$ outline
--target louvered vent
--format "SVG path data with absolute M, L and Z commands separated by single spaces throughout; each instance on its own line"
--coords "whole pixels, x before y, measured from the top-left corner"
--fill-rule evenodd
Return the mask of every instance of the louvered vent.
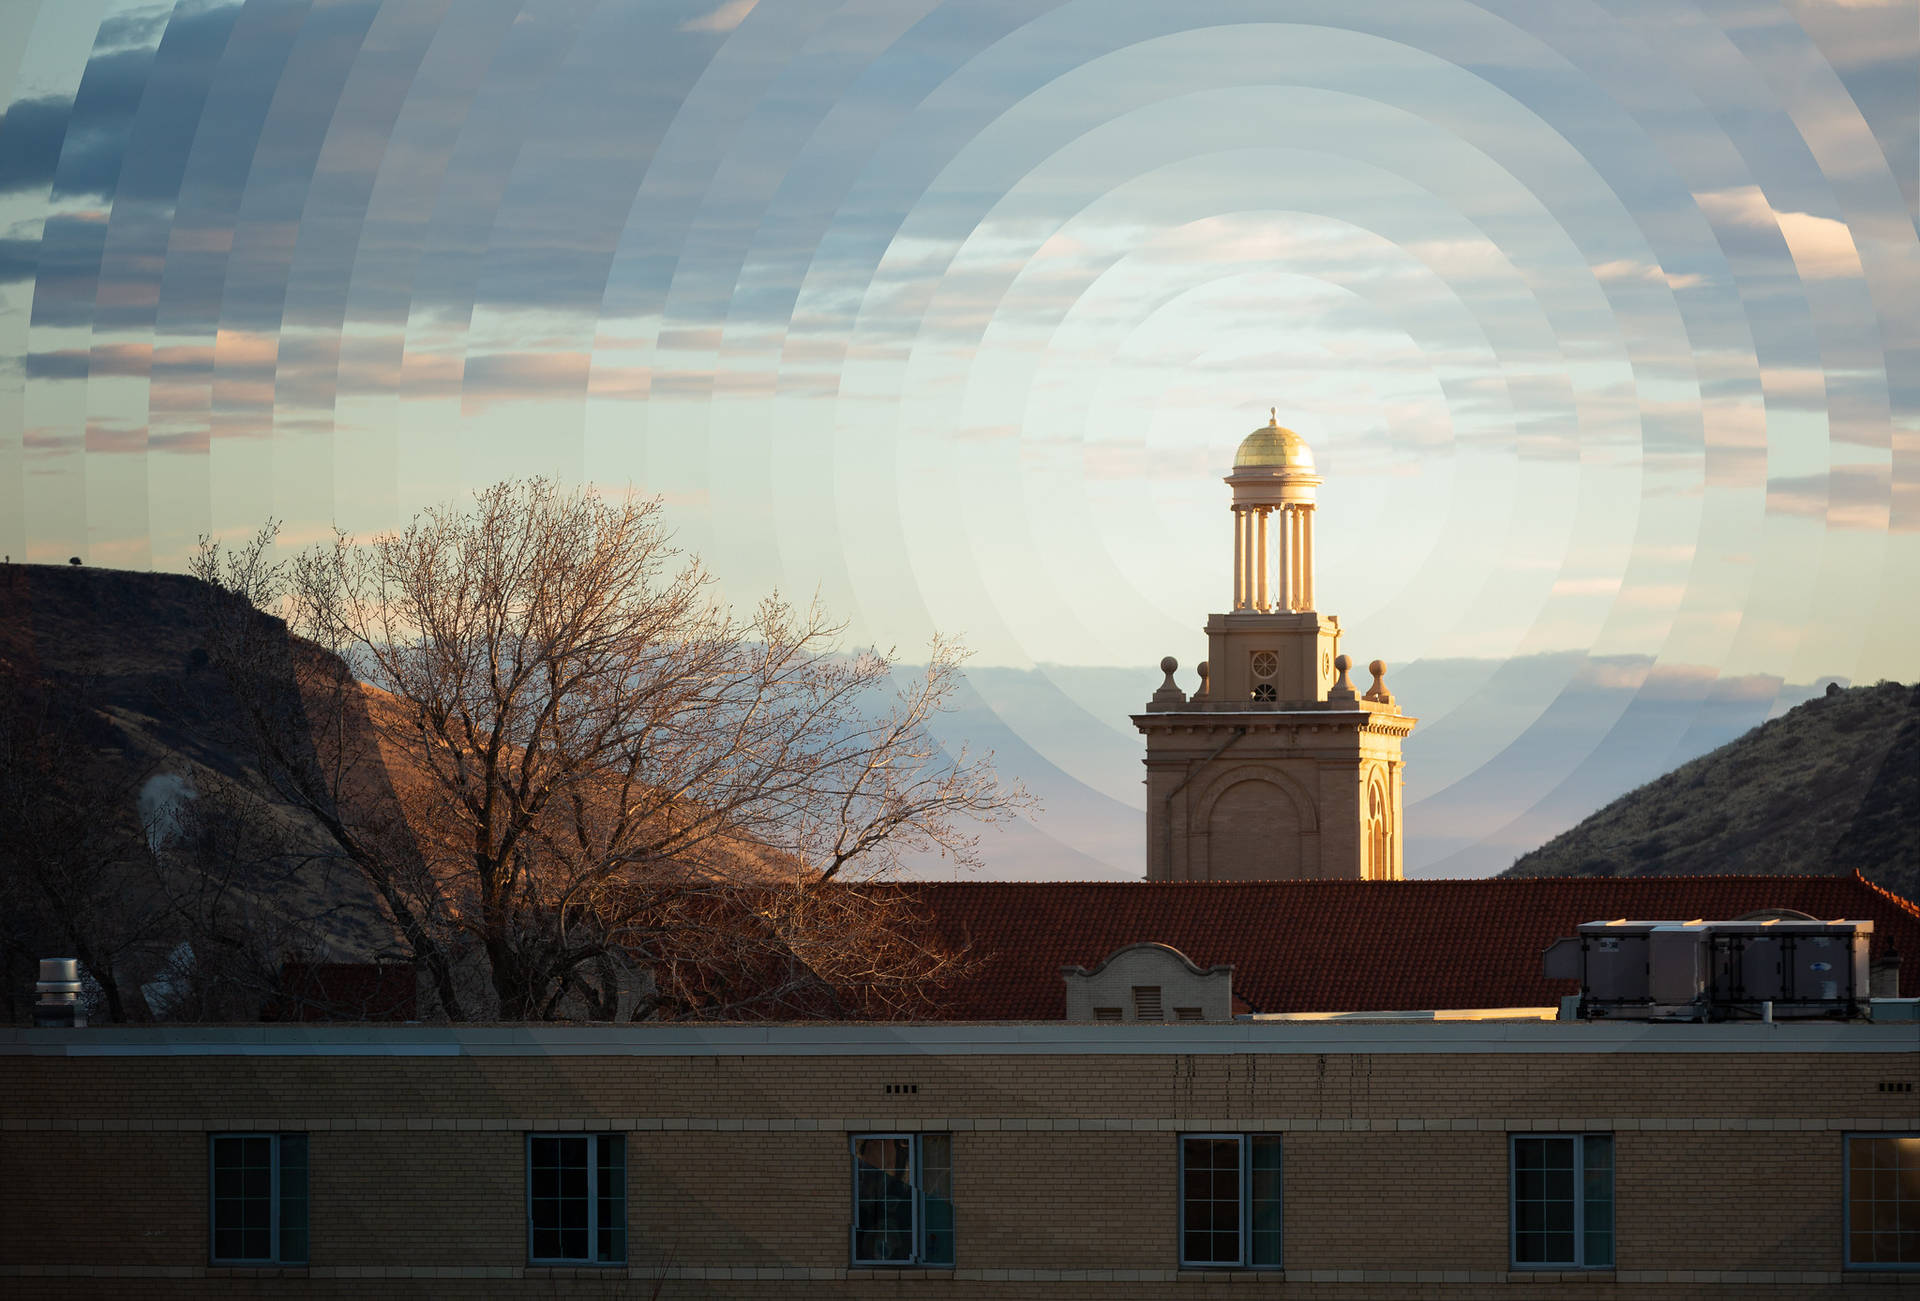
M 1161 986 L 1136 986 L 1131 988 L 1136 1021 L 1164 1021 Z

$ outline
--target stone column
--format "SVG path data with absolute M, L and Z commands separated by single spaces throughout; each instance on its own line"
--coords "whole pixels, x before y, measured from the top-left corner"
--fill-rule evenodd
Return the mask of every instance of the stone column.
M 1251 509 L 1242 512 L 1243 524 L 1243 586 L 1241 608 L 1252 609 L 1254 605 L 1254 541 L 1255 523 Z
M 1292 588 L 1290 577 L 1292 560 L 1289 535 L 1291 527 L 1292 507 L 1282 506 L 1280 526 L 1278 530 L 1279 547 L 1278 556 L 1278 591 L 1277 608 L 1282 611 L 1290 610 L 1292 606 Z
M 1232 510 L 1234 534 L 1234 564 L 1232 609 L 1236 611 L 1244 607 L 1245 553 L 1245 524 L 1244 511 L 1236 507 Z
M 1257 610 L 1266 611 L 1269 607 L 1267 572 L 1268 562 L 1268 533 L 1267 526 L 1270 507 L 1258 507 L 1257 570 L 1257 585 L 1254 605 Z
M 1313 550 L 1313 528 L 1315 508 L 1310 506 L 1303 509 L 1303 533 L 1302 556 L 1304 598 L 1303 608 L 1309 610 L 1315 609 Z

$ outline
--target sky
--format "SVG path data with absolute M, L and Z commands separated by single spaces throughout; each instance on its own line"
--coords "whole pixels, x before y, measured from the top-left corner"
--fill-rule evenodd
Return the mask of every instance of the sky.
M 1789 706 L 1824 683 L 1920 678 L 1920 9 L 1911 1 L 1066 0 L 280 0 L 240 4 L 6 0 L 0 20 L 0 550 L 15 559 L 180 570 L 202 534 L 235 539 L 278 517 L 288 544 L 381 531 L 505 476 L 533 474 L 655 497 L 733 602 L 818 593 L 859 642 L 916 655 L 937 630 L 974 649 L 969 692 L 944 735 L 985 745 L 1047 799 L 1047 812 L 987 845 L 991 875 L 1138 875 L 1141 859 L 1138 710 L 1170 652 L 1191 668 L 1232 581 L 1226 474 L 1236 443 L 1272 409 L 1311 443 L 1321 474 L 1316 593 L 1358 661 L 1385 658 L 1403 707 L 1423 720 L 1407 748 L 1410 875 L 1490 872 L 1625 789 Z

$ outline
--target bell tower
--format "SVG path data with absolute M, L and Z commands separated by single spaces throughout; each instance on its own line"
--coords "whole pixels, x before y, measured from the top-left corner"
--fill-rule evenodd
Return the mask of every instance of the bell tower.
M 1208 655 L 1191 698 L 1175 683 L 1173 657 L 1160 662 L 1166 680 L 1134 722 L 1146 739 L 1148 880 L 1399 879 L 1402 875 L 1403 741 L 1418 720 L 1401 713 L 1384 680 L 1386 664 L 1372 661 L 1372 686 L 1362 695 L 1349 681 L 1350 659 L 1338 651 L 1342 631 L 1337 617 L 1317 613 L 1314 580 L 1314 524 L 1319 476 L 1304 438 L 1277 424 L 1277 416 L 1242 440 L 1228 478 L 1233 520 L 1232 601 L 1207 621 Z

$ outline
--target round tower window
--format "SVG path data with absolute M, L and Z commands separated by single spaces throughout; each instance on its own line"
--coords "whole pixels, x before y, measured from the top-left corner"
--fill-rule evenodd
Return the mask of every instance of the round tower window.
M 1252 675 L 1258 679 L 1271 679 L 1277 671 L 1277 657 L 1273 651 L 1260 651 L 1253 654 L 1251 663 Z

